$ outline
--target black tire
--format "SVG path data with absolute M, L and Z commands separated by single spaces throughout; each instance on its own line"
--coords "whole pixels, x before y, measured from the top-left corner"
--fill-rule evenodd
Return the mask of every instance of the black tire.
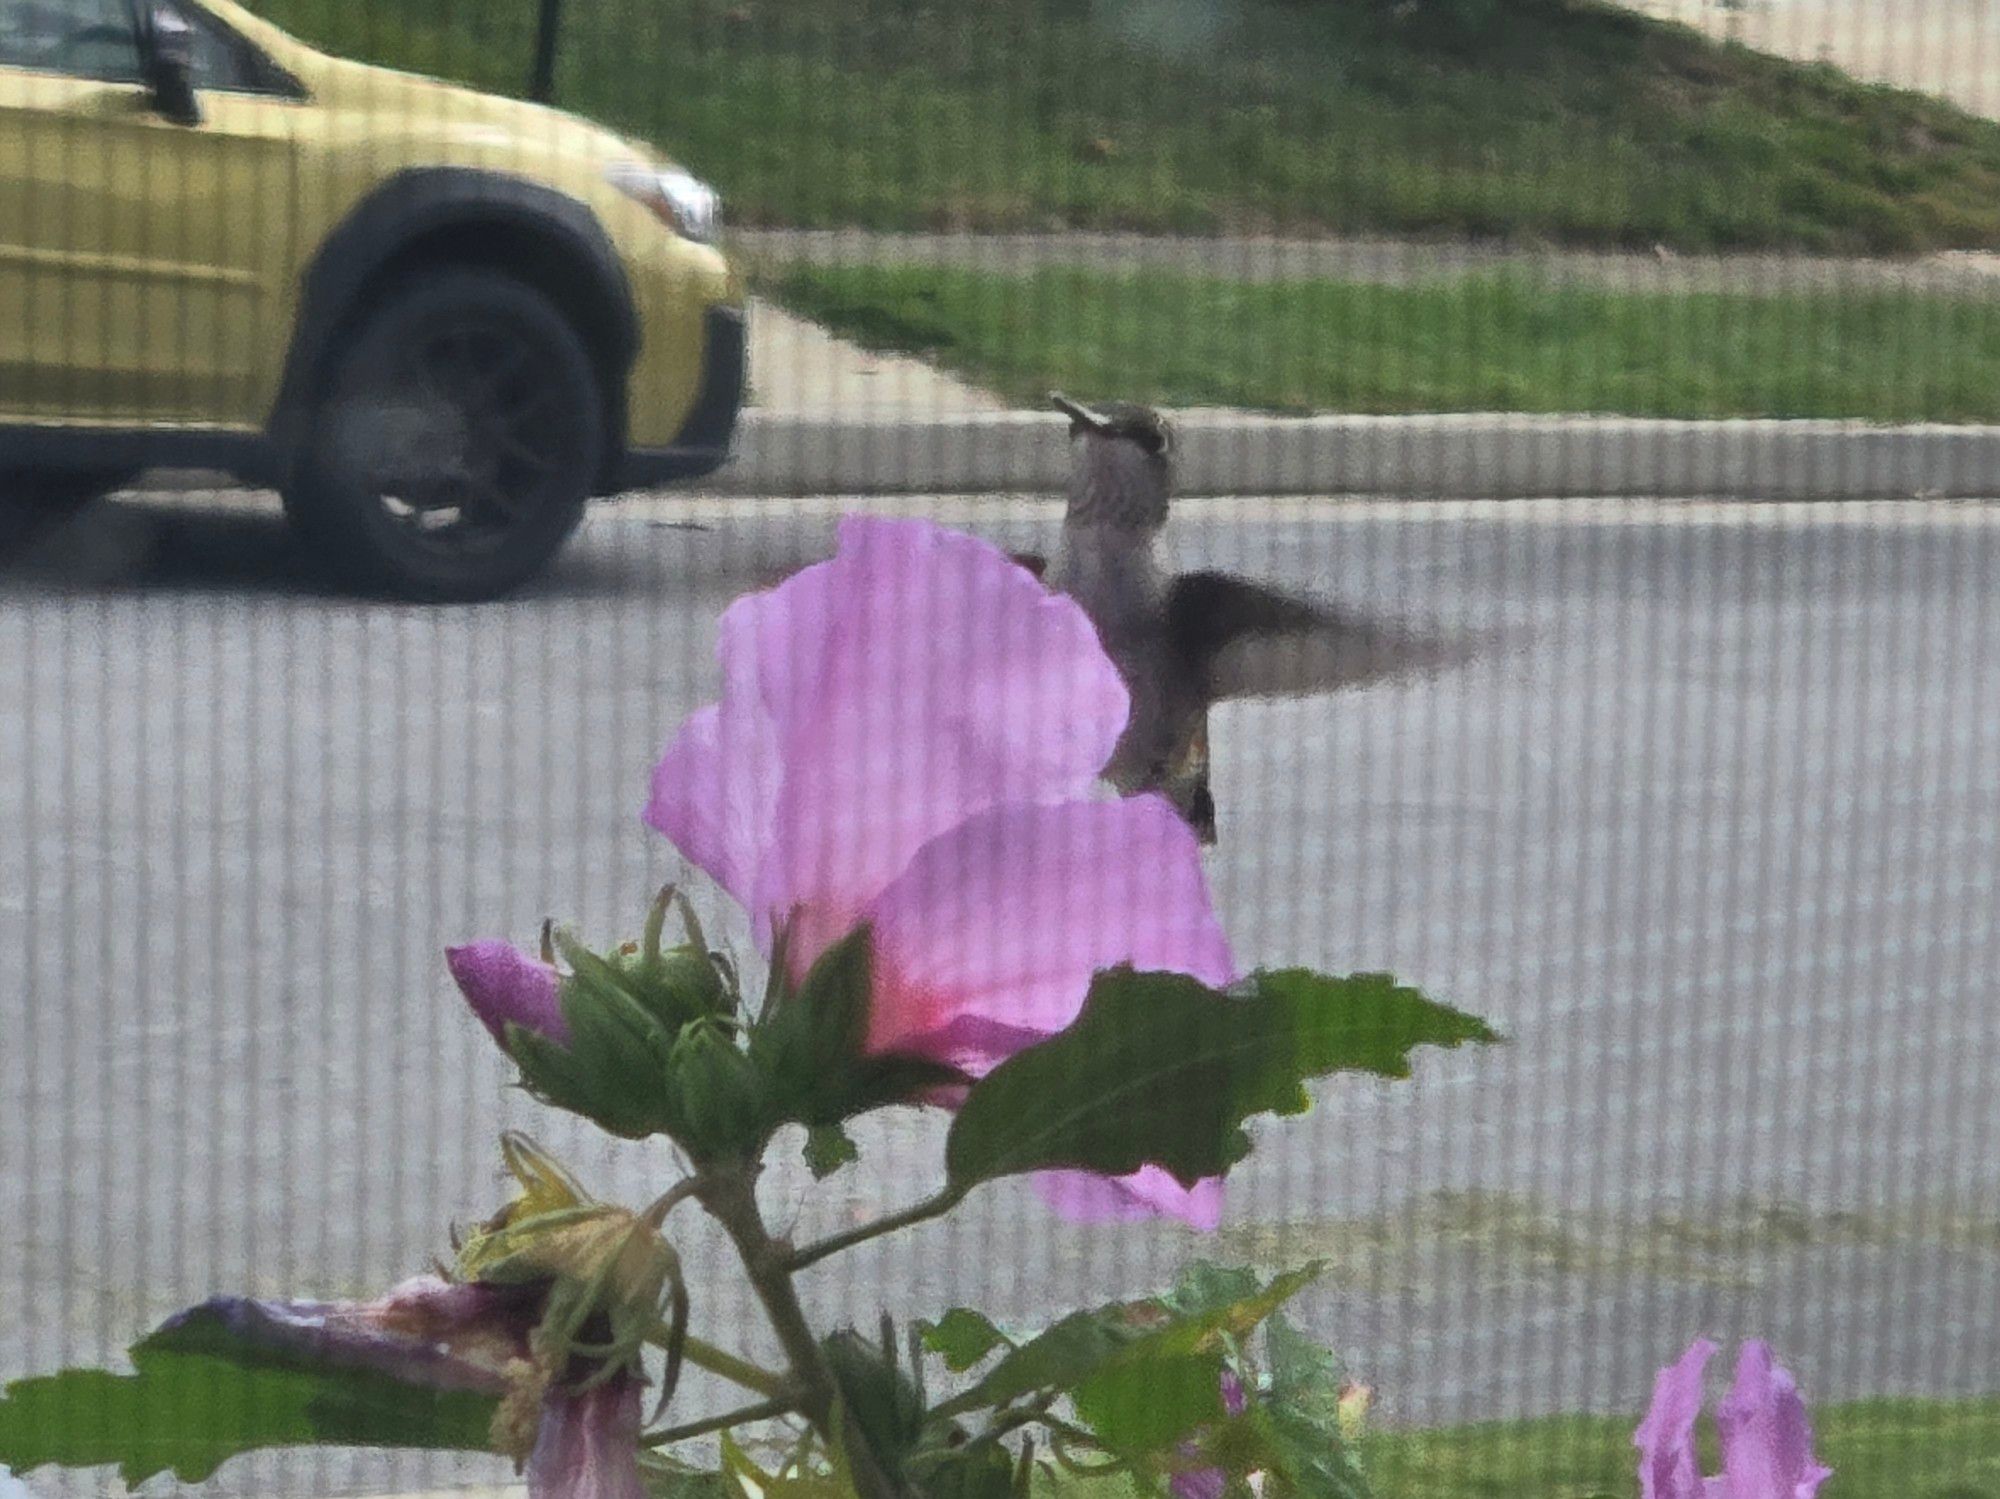
M 442 269 L 404 281 L 348 331 L 330 358 L 285 498 L 286 510 L 314 559 L 361 589 L 422 601 L 478 601 L 504 595 L 543 569 L 572 533 L 604 463 L 606 427 L 601 380 L 579 332 L 545 296 L 504 274 L 478 269 Z

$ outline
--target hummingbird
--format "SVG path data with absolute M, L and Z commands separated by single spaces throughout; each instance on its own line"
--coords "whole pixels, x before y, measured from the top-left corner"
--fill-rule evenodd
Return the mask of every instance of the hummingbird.
M 1121 794 L 1163 793 L 1205 845 L 1217 839 L 1217 812 L 1211 781 L 1208 730 L 1209 709 L 1222 700 L 1321 694 L 1463 661 L 1470 653 L 1464 645 L 1216 570 L 1173 573 L 1163 559 L 1159 537 L 1169 517 L 1173 488 L 1174 434 L 1166 419 L 1150 408 L 1121 401 L 1087 406 L 1053 391 L 1049 400 L 1070 419 L 1073 458 L 1059 545 L 1051 559 L 1016 555 L 1052 589 L 1069 595 L 1091 618 L 1131 697 L 1130 719 L 1103 775 Z

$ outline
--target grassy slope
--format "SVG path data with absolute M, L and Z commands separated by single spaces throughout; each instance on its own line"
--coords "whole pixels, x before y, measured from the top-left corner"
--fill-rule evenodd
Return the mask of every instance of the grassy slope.
M 896 228 L 1082 226 L 1194 231 L 1258 229 L 1496 235 L 1590 244 L 1886 250 L 2000 244 L 2000 127 L 1915 95 L 1862 86 L 1829 69 L 1785 63 L 1595 4 L 1516 3 L 1502 27 L 1473 42 L 1435 35 L 1364 0 L 570 0 L 561 102 L 660 142 L 724 187 L 739 222 Z M 515 87 L 526 74 L 534 0 L 253 0 L 270 17 L 338 50 L 495 86 Z
M 1669 416 L 1831 416 L 1893 421 L 2000 421 L 2000 304 L 1887 291 L 1772 295 L 1631 293 L 1488 274 L 1398 288 L 1321 281 L 1259 285 L 1158 273 L 1123 276 L 1052 268 L 1017 276 L 938 268 L 793 268 L 776 276 L 775 290 L 787 304 L 863 345 L 918 351 L 996 391 L 1033 404 L 1052 386 L 1089 398 L 1120 397 L 1173 405 L 1228 405 L 1272 410 L 1601 412 Z

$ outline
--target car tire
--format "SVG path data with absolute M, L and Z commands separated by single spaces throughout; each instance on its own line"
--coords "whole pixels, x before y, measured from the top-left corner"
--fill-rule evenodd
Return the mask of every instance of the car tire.
M 509 276 L 479 268 L 428 271 L 403 282 L 349 328 L 332 351 L 283 497 L 288 514 L 313 559 L 360 589 L 419 601 L 466 602 L 502 597 L 543 569 L 573 532 L 604 465 L 607 436 L 602 384 L 589 351 L 574 326 L 547 297 Z

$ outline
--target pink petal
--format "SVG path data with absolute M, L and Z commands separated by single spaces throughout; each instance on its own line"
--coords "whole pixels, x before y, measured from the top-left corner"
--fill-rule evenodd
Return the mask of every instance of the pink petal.
M 529 1499 L 646 1499 L 647 1493 L 637 1462 L 637 1443 L 642 1423 L 640 1383 L 623 1373 L 580 1395 L 554 1388 L 544 1400 L 541 1420 L 526 1472 Z
M 1219 1226 L 1222 1204 L 1222 1178 L 1204 1178 L 1188 1189 L 1162 1167 L 1147 1165 L 1129 1176 L 1111 1177 L 1071 1170 L 1040 1172 L 1033 1177 L 1037 1191 L 1061 1217 L 1078 1222 L 1129 1221 L 1172 1216 L 1200 1231 L 1212 1232 Z
M 738 600 L 724 616 L 720 647 L 724 681 L 722 702 L 690 719 L 658 765 L 645 818 L 749 907 L 761 942 L 780 920 L 793 922 L 793 966 L 800 969 L 855 922 L 864 906 L 927 840 L 975 812 L 1008 800 L 1041 802 L 1079 794 L 1091 784 L 1122 731 L 1129 705 L 1125 690 L 1083 612 L 985 542 L 922 521 L 851 517 L 842 522 L 835 559 L 799 572 L 775 590 Z
M 1162 798 L 1004 807 L 979 815 L 926 845 L 867 911 L 874 930 L 876 971 L 868 1037 L 870 1050 L 914 1053 L 981 1075 L 1006 1057 L 1075 1020 L 1096 971 L 1121 964 L 1182 972 L 1219 987 L 1235 981 L 1235 965 L 1210 899 L 1195 836 Z
M 1703 1499 L 1703 1485 L 1698 1469 L 1693 1431 L 1702 1405 L 1705 1370 L 1718 1347 L 1708 1339 L 1697 1339 L 1676 1363 L 1659 1371 L 1651 1407 L 1634 1434 L 1634 1443 L 1641 1453 L 1639 1472 L 1642 1499 Z
M 1811 1499 L 1832 1471 L 1815 1460 L 1806 1409 L 1789 1372 L 1775 1363 L 1770 1346 L 1761 1340 L 1749 1340 L 1740 1349 L 1733 1387 L 1717 1411 L 1727 1499 Z
M 771 845 L 773 820 L 784 773 L 779 751 L 781 720 L 819 669 L 814 643 L 825 639 L 827 613 L 837 582 L 832 562 L 802 570 L 777 589 L 740 598 L 725 611 L 719 627 L 718 653 L 723 673 L 723 699 L 691 715 L 656 767 L 644 820 L 675 843 L 682 853 L 748 907 Z M 759 938 L 768 941 L 768 922 L 758 922 Z
M 561 1044 L 568 1042 L 569 1032 L 560 1009 L 559 978 L 554 968 L 505 941 L 483 940 L 447 949 L 447 967 L 478 1019 L 498 1041 L 505 1042 L 505 1027 L 509 1022 L 540 1033 Z
M 1247 1392 L 1240 1378 L 1233 1370 L 1226 1368 L 1221 1373 L 1221 1391 L 1224 1407 L 1229 1416 L 1240 1416 L 1248 1407 Z

